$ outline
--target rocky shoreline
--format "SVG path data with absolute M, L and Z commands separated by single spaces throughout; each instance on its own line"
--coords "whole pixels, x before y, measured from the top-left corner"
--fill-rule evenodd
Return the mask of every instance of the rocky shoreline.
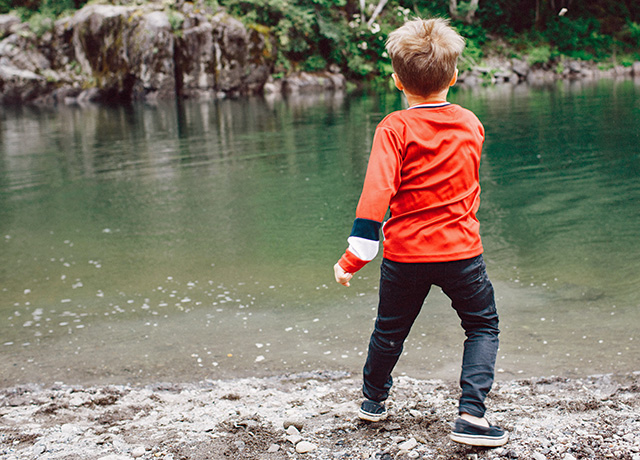
M 158 2 L 134 6 L 90 4 L 79 10 L 72 16 L 42 25 L 37 29 L 13 15 L 0 15 L 0 104 L 71 104 L 89 102 L 126 102 L 134 100 L 153 101 L 178 97 L 185 98 L 208 99 L 231 96 L 261 94 L 266 91 L 296 93 L 300 92 L 345 89 L 345 79 L 339 72 L 329 71 L 312 74 L 295 74 L 283 79 L 273 79 L 276 51 L 276 40 L 268 31 L 257 26 L 247 27 L 221 9 L 215 10 L 208 7 L 197 7 L 191 2 L 176 2 L 170 10 Z
M 71 16 L 55 21 L 45 19 L 36 27 L 11 15 L 0 15 L 0 104 L 81 104 L 87 102 L 126 102 L 137 100 L 152 102 L 160 99 L 181 98 L 210 99 L 240 95 L 317 93 L 325 91 L 343 91 L 348 83 L 335 65 L 328 71 L 311 73 L 299 72 L 274 79 L 277 40 L 266 28 L 246 26 L 220 9 L 215 10 L 188 2 L 175 2 L 169 7 L 163 4 L 119 5 L 88 4 Z M 553 68 L 528 64 L 526 60 L 496 57 L 483 60 L 483 65 L 461 73 L 459 79 L 461 84 L 472 86 L 483 84 L 543 84 L 559 79 L 589 79 L 640 76 L 640 61 L 628 67 L 616 66 L 603 70 L 596 64 L 578 61 L 561 62 Z
M 582 379 L 542 378 L 497 382 L 488 401 L 490 419 L 510 431 L 510 441 L 504 448 L 482 449 L 458 445 L 448 439 L 451 421 L 455 418 L 458 390 L 455 382 L 398 378 L 389 404 L 391 417 L 380 423 L 362 423 L 355 416 L 360 398 L 358 379 L 342 373 L 316 372 L 275 377 L 207 381 L 196 384 L 159 384 L 142 387 L 57 385 L 49 388 L 22 386 L 0 390 L 0 457 L 7 460 L 39 459 L 43 460 L 66 459 L 130 460 L 279 459 L 303 458 L 314 459 L 532 459 L 536 460 L 615 459 L 640 460 L 640 373 L 595 376 Z
M 636 62 L 629 66 L 616 65 L 608 68 L 602 68 L 596 63 L 566 59 L 558 63 L 553 69 L 548 66 L 531 66 L 526 60 L 514 58 L 508 59 L 496 57 L 487 59 L 485 65 L 460 73 L 458 81 L 463 84 L 473 86 L 486 83 L 495 84 L 520 84 L 524 83 L 534 85 L 546 84 L 558 80 L 591 80 L 619 78 L 640 78 L 640 62 Z

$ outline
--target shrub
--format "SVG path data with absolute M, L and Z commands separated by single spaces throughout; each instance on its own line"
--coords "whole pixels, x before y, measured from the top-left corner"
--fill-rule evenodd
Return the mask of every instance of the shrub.
M 549 62 L 552 56 L 551 47 L 547 44 L 536 46 L 529 49 L 527 55 L 527 61 L 530 66 L 538 66 L 543 65 Z

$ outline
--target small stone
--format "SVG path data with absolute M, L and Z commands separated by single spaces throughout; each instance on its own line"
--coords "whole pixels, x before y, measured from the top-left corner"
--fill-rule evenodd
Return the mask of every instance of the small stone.
M 274 453 L 278 451 L 279 451 L 280 447 L 278 444 L 272 444 L 267 451 L 269 453 Z
M 414 449 L 418 444 L 415 438 L 412 438 L 402 443 L 398 446 L 400 450 L 408 451 Z
M 563 460 L 577 460 L 576 457 L 569 453 L 566 453 L 563 458 Z
M 300 433 L 300 431 L 293 425 L 289 425 L 291 426 L 286 427 L 286 433 L 289 435 L 299 435 Z
M 292 435 L 288 435 L 285 439 L 295 445 L 299 443 L 303 438 L 298 434 L 294 434 Z
M 536 452 L 532 454 L 532 459 L 535 460 L 547 460 L 547 457 L 541 453 L 540 452 Z
M 84 400 L 79 396 L 73 396 L 69 401 L 69 405 L 74 407 L 78 407 L 84 404 Z
M 139 447 L 135 447 L 131 452 L 131 454 L 134 458 L 138 458 L 141 457 L 146 453 L 146 449 L 142 446 L 137 446 Z
M 401 429 L 401 428 L 400 424 L 394 423 L 388 423 L 383 426 L 383 429 L 386 431 L 396 431 Z
M 420 411 L 413 409 L 412 408 L 409 412 L 411 416 L 417 418 L 422 416 L 422 413 Z
M 317 449 L 316 445 L 310 442 L 306 441 L 300 441 L 296 446 L 296 451 L 299 453 L 306 453 L 311 452 Z

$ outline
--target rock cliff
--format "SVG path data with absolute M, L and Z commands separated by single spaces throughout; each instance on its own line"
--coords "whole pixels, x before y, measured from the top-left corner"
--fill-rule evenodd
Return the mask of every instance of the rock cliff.
M 170 11 L 159 5 L 132 6 L 91 4 L 76 12 L 73 16 L 47 24 L 37 33 L 13 16 L 0 15 L 0 103 L 50 103 L 93 100 L 107 102 L 164 99 L 174 97 L 211 97 L 262 92 L 265 83 L 272 72 L 275 59 L 275 42 L 266 30 L 248 28 L 223 11 L 207 11 L 198 9 L 191 3 L 177 2 Z

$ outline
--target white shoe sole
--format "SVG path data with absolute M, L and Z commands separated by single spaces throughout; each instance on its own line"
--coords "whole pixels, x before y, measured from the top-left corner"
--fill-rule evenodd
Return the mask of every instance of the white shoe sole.
M 450 433 L 450 439 L 455 442 L 467 445 L 481 447 L 499 447 L 505 445 L 508 441 L 509 437 L 507 433 L 500 437 L 493 437 L 478 435 L 468 435 L 457 433 Z
M 382 414 L 373 414 L 365 412 L 360 409 L 358 413 L 358 417 L 362 420 L 368 421 L 375 422 L 381 421 L 386 419 L 388 415 L 388 411 Z

